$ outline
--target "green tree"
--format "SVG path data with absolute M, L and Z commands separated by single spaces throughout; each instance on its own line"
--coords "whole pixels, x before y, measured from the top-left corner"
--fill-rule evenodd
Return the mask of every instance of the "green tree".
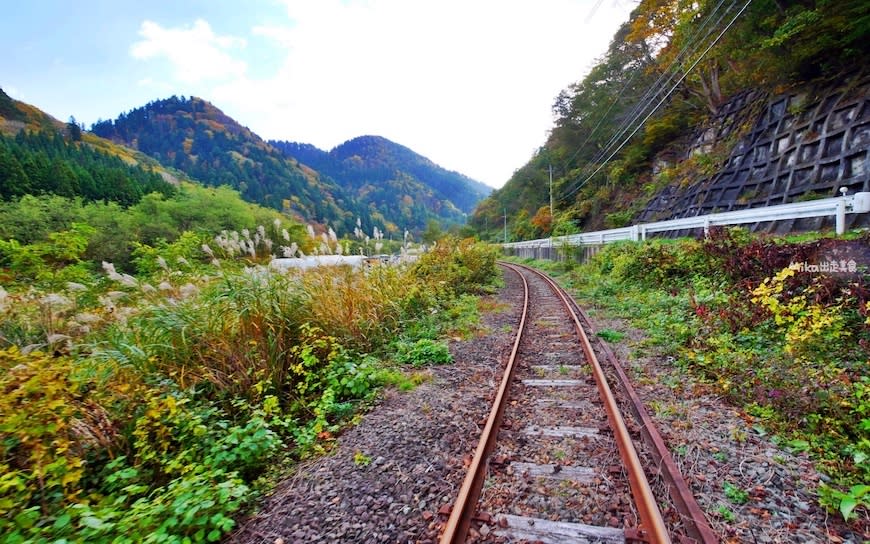
M 429 219 L 426 224 L 426 229 L 422 235 L 422 239 L 425 243 L 430 244 L 440 239 L 445 235 L 438 221 L 434 219 Z
M 0 141 L 0 198 L 5 199 L 10 199 L 27 194 L 31 191 L 30 180 L 20 163 L 11 150 Z
M 69 135 L 71 141 L 76 142 L 81 141 L 82 137 L 82 130 L 80 126 L 77 122 L 74 116 L 70 116 L 68 123 L 66 125 L 67 131 Z

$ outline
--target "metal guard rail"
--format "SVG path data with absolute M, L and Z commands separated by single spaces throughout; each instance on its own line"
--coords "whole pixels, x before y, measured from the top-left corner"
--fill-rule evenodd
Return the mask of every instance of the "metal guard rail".
M 845 232 L 845 214 L 870 213 L 870 192 L 859 192 L 853 195 L 803 202 L 749 209 L 635 225 L 628 227 L 502 244 L 507 248 L 529 248 L 568 245 L 572 246 L 601 244 L 624 240 L 645 240 L 648 234 L 687 229 L 704 228 L 705 234 L 710 227 L 817 217 L 836 216 L 836 232 L 839 236 Z

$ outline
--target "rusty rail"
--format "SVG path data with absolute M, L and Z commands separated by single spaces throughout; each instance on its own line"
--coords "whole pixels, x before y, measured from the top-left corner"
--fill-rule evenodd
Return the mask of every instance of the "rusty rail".
M 507 395 L 514 371 L 515 361 L 525 324 L 528 307 L 528 284 L 520 269 L 528 270 L 544 279 L 558 296 L 572 319 L 584 352 L 590 364 L 613 431 L 622 460 L 628 472 L 629 481 L 640 519 L 640 529 L 637 536 L 646 541 L 655 544 L 670 544 L 670 538 L 635 449 L 606 378 L 576 313 L 564 291 L 548 276 L 528 267 L 504 263 L 499 263 L 515 272 L 523 280 L 524 298 L 522 314 L 513 347 L 497 394 L 467 474 L 446 524 L 440 544 L 456 544 L 465 542 L 486 475 L 486 465 L 488 457 L 494 447 L 507 399 Z
M 617 375 L 620 385 L 630 400 L 629 408 L 640 423 L 640 431 L 662 475 L 667 483 L 671 497 L 682 520 L 689 537 L 702 544 L 716 544 L 721 541 L 712 530 L 702 510 L 684 479 L 663 439 L 609 345 L 604 342 L 599 342 L 607 362 Z M 575 308 L 594 336 L 594 328 L 588 315 L 574 302 Z
M 486 475 L 486 463 L 495 443 L 507 400 L 508 390 L 513 377 L 516 356 L 525 326 L 528 311 L 529 293 L 528 284 L 524 276 L 514 269 L 523 281 L 524 296 L 522 312 L 515 339 L 501 382 L 474 456 L 453 507 L 440 540 L 440 544 L 459 544 L 465 542 Z
M 574 309 L 563 289 L 548 276 L 528 267 L 522 267 L 538 275 L 547 282 L 562 301 L 573 321 L 587 359 L 592 368 L 594 377 L 619 449 L 622 460 L 628 472 L 629 482 L 641 522 L 641 537 L 654 544 L 665 544 L 671 541 L 661 514 L 626 426 L 597 357 Z
M 618 384 L 629 399 L 629 408 L 640 425 L 640 432 L 661 474 L 668 486 L 670 496 L 683 523 L 688 537 L 698 544 L 717 544 L 720 540 L 710 526 L 702 510 L 684 479 L 662 437 L 611 348 L 607 343 L 599 341 L 599 345 L 609 366 L 617 376 Z M 581 307 L 570 297 L 564 296 L 563 301 L 567 301 L 594 336 L 594 328 L 591 320 Z M 541 274 L 532 268 L 518 265 L 533 272 Z M 551 285 L 556 283 L 543 275 Z

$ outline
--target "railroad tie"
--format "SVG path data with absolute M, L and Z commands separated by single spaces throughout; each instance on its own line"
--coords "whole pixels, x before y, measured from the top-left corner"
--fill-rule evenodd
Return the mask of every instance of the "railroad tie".
M 593 483 L 596 473 L 593 468 L 550 464 L 540 464 L 521 462 L 512 462 L 510 466 L 514 471 L 515 477 L 523 477 L 526 475 L 533 478 L 540 478 L 552 480 L 569 481 L 586 484 Z
M 585 380 L 568 379 L 524 379 L 522 381 L 523 385 L 535 387 L 568 387 L 581 386 L 587 383 Z
M 567 426 L 543 427 L 532 425 L 523 429 L 522 433 L 527 435 L 534 436 L 559 437 L 599 437 L 599 430 L 594 428 Z
M 506 537 L 513 541 L 522 540 L 541 542 L 545 544 L 558 544 L 571 543 L 575 544 L 594 543 L 610 544 L 625 543 L 625 537 L 624 530 L 620 528 L 600 527 L 577 523 L 559 522 L 542 519 L 506 514 L 497 516 L 499 528 L 494 531 L 496 535 Z

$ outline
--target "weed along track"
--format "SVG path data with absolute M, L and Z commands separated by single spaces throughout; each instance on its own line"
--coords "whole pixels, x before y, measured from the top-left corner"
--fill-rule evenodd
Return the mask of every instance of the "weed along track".
M 509 360 L 477 448 L 442 535 L 441 544 L 480 541 L 503 542 L 616 542 L 637 541 L 664 543 L 672 541 L 657 504 L 674 502 L 681 515 L 681 525 L 694 542 L 717 542 L 705 521 L 691 495 L 674 500 L 654 497 L 620 410 L 571 300 L 551 279 L 529 268 L 506 264 L 502 265 L 521 277 L 525 294 L 524 307 Z M 673 494 L 688 493 L 666 450 L 654 457 Z M 658 436 L 654 429 L 646 429 L 644 437 Z M 652 424 L 642 419 L 644 428 Z

